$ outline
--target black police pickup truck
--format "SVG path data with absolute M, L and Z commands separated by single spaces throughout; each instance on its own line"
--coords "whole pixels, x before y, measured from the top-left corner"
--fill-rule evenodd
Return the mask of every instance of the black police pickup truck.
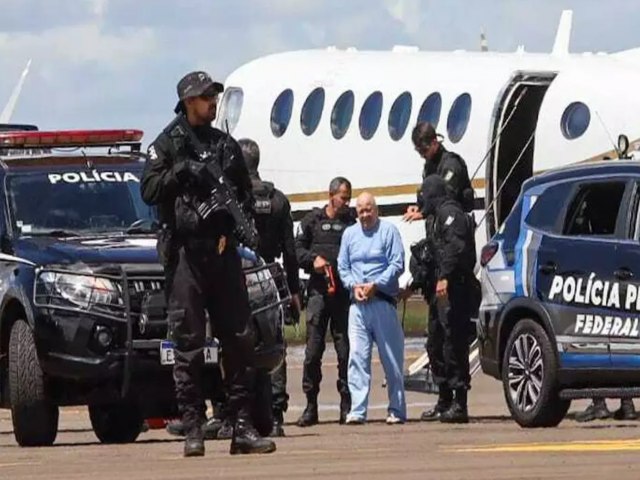
M 502 381 L 507 404 L 515 421 L 523 427 L 556 426 L 564 417 L 573 398 L 640 397 L 640 162 L 614 160 L 560 169 L 537 176 L 525 182 L 518 200 L 501 229 L 483 249 L 481 254 L 483 298 L 478 321 L 481 366 L 484 372 Z
M 0 132 L 0 406 L 11 409 L 15 437 L 20 446 L 52 445 L 58 430 L 59 405 L 88 405 L 92 426 L 97 437 L 105 443 L 135 441 L 145 418 L 177 415 L 172 376 L 172 345 L 167 327 L 163 272 L 155 251 L 155 211 L 142 202 L 138 189 L 145 155 L 140 152 L 141 130 L 104 130 L 53 132 L 24 131 Z M 243 264 L 254 315 L 253 322 L 257 339 L 256 350 L 273 348 L 281 357 L 283 304 L 290 299 L 283 273 L 277 265 L 266 265 L 244 249 Z M 206 364 L 217 363 L 219 351 L 214 337 L 204 352 Z

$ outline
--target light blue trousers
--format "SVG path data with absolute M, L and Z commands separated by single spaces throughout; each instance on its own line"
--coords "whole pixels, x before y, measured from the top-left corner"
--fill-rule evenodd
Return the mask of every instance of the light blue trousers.
M 406 406 L 403 376 L 404 350 L 404 337 L 401 325 L 397 318 L 396 309 L 389 303 L 380 299 L 374 298 L 364 302 L 354 303 L 350 305 L 348 332 L 349 339 L 348 384 L 351 397 L 351 406 L 350 415 L 366 420 L 371 378 L 371 357 L 373 342 L 377 345 L 380 359 L 386 378 L 389 402 L 388 413 L 393 413 L 402 420 L 406 420 Z

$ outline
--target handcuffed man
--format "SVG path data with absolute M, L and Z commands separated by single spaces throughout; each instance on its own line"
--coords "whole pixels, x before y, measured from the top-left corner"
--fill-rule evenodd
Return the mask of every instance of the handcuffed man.
M 374 197 L 365 191 L 357 198 L 356 207 L 359 222 L 345 230 L 342 240 L 338 260 L 339 273 L 344 285 L 351 293 L 348 334 L 350 349 L 348 364 L 348 384 L 351 397 L 351 408 L 346 420 L 346 424 L 363 424 L 366 420 L 371 378 L 371 356 L 373 341 L 377 346 L 381 362 L 386 376 L 389 402 L 387 424 L 397 424 L 406 422 L 406 405 L 403 378 L 404 341 L 403 332 L 396 313 L 396 300 L 399 290 L 398 280 L 404 269 L 404 251 L 399 231 L 390 223 L 379 219 L 377 206 Z

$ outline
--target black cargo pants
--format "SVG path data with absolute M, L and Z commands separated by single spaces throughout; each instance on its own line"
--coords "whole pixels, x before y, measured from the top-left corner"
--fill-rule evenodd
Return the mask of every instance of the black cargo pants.
M 306 319 L 306 344 L 302 384 L 304 392 L 309 402 L 316 402 L 322 377 L 321 367 L 323 354 L 325 349 L 325 339 L 328 328 L 330 329 L 336 351 L 338 364 L 338 373 L 337 388 L 343 399 L 350 399 L 347 380 L 347 370 L 349 353 L 348 332 L 348 314 L 350 303 L 348 295 L 339 293 L 332 296 L 311 291 L 307 306 Z
M 470 384 L 469 361 L 469 330 L 470 326 L 469 291 L 468 287 L 463 283 L 450 282 L 448 286 L 448 297 L 439 299 L 434 294 L 429 305 L 428 337 L 426 345 L 434 382 L 441 388 L 458 389 L 469 389 Z
M 205 308 L 212 322 L 212 328 L 220 340 L 223 352 L 221 356 L 225 375 L 225 386 L 228 396 L 227 410 L 232 417 L 241 416 L 249 419 L 249 414 L 254 372 L 252 367 L 254 342 L 249 325 L 250 311 L 245 281 L 240 259 L 233 245 L 228 245 L 220 255 L 216 253 L 215 247 L 206 250 L 181 247 L 168 267 L 167 278 L 168 309 L 169 325 L 175 345 L 175 363 L 173 372 L 178 406 L 183 416 L 183 421 L 187 432 L 199 426 L 204 416 L 203 381 L 202 375 L 204 360 L 203 353 L 206 331 Z
M 271 374 L 272 396 L 272 407 L 274 415 L 279 415 L 287 411 L 289 396 L 286 390 L 287 376 L 286 367 L 287 369 L 286 360 L 286 343 L 282 362 Z

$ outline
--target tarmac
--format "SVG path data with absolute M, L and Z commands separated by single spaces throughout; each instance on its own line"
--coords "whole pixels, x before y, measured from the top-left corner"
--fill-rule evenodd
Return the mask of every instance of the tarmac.
M 382 386 L 383 374 L 375 351 L 368 423 L 361 426 L 338 425 L 337 369 L 332 345 L 328 344 L 324 362 L 320 401 L 320 425 L 303 429 L 294 425 L 305 404 L 301 388 L 302 352 L 301 347 L 289 348 L 289 376 L 290 406 L 286 416 L 286 437 L 277 439 L 277 452 L 266 455 L 228 455 L 229 441 L 207 441 L 205 458 L 182 459 L 182 441 L 160 429 L 142 433 L 135 443 L 126 445 L 101 445 L 92 432 L 86 407 L 69 407 L 61 409 L 59 433 L 54 446 L 42 448 L 19 448 L 14 439 L 9 410 L 0 411 L 0 479 L 124 480 L 277 478 L 398 479 L 591 479 L 613 478 L 617 479 L 640 479 L 640 470 L 637 465 L 640 448 L 640 421 L 622 421 L 606 420 L 583 424 L 574 421 L 571 414 L 585 407 L 586 401 L 574 402 L 569 415 L 558 427 L 545 429 L 521 429 L 510 417 L 504 401 L 501 383 L 479 372 L 473 379 L 469 406 L 471 421 L 468 425 L 450 425 L 419 422 L 420 413 L 435 402 L 435 396 L 411 392 L 407 393 L 409 420 L 405 425 L 386 425 L 386 391 Z M 407 342 L 405 367 L 423 352 L 422 339 L 412 339 Z M 612 399 L 608 405 L 612 410 L 618 407 Z

